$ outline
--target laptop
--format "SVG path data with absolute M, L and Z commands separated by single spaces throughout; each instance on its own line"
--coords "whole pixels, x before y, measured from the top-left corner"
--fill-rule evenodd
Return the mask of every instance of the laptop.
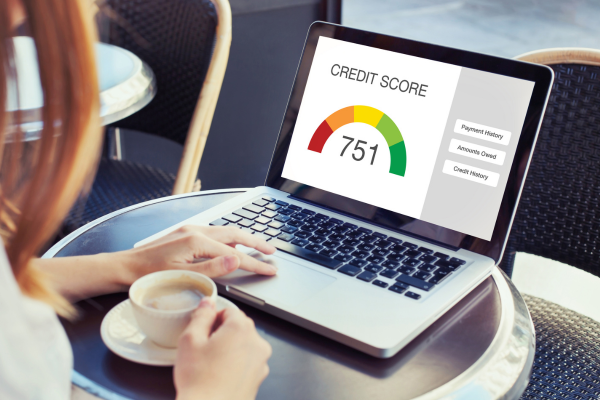
M 234 226 L 267 240 L 279 250 L 269 256 L 244 248 L 250 255 L 278 266 L 277 276 L 267 277 L 239 270 L 216 280 L 218 292 L 376 357 L 387 358 L 395 354 L 489 276 L 502 257 L 553 80 L 551 68 L 379 34 L 317 21 L 310 27 L 264 186 L 257 187 L 137 243 L 138 247 L 186 224 Z

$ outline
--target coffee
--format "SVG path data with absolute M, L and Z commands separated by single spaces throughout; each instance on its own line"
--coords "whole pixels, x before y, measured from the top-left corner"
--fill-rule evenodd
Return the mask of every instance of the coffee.
M 158 282 L 154 285 L 145 289 L 141 296 L 141 302 L 144 306 L 155 309 L 172 311 L 189 309 L 197 307 L 201 300 L 212 292 L 211 288 L 194 279 L 187 276 L 173 279 L 166 279 Z

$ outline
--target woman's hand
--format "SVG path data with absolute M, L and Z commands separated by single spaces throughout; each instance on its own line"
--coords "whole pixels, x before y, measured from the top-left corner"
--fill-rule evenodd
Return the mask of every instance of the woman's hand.
M 174 370 L 174 381 L 177 392 L 177 400 L 198 399 L 225 400 L 250 400 L 255 398 L 260 385 L 269 373 L 267 361 L 272 352 L 270 345 L 259 336 L 251 319 L 238 309 L 228 308 L 218 313 L 211 299 L 206 298 L 192 315 L 190 323 L 180 338 Z
M 211 277 L 217 277 L 230 273 L 238 268 L 264 275 L 273 275 L 278 271 L 275 266 L 262 262 L 235 249 L 235 245 L 240 244 L 257 250 L 266 254 L 271 254 L 275 252 L 275 247 L 253 235 L 234 227 L 205 227 L 189 225 L 182 227 L 167 235 L 143 246 L 123 252 L 122 256 L 127 258 L 126 264 L 131 275 L 131 282 L 142 276 L 152 272 L 169 269 L 184 269 L 196 271 Z
M 262 239 L 233 227 L 213 227 L 185 226 L 155 241 L 134 249 L 113 253 L 104 253 L 87 256 L 62 257 L 47 259 L 34 259 L 33 263 L 50 277 L 56 289 L 64 296 L 73 301 L 104 294 L 128 290 L 129 286 L 140 277 L 153 272 L 170 269 L 184 269 L 196 271 L 211 277 L 217 277 L 230 273 L 238 268 L 264 275 L 275 275 L 277 268 L 247 255 L 235 249 L 237 243 L 257 250 L 266 254 L 272 254 L 277 249 Z M 199 258 L 207 261 L 198 262 Z

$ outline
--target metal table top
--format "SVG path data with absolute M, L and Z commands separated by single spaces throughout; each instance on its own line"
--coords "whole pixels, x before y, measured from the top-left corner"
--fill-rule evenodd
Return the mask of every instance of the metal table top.
M 155 77 L 150 67 L 131 52 L 112 45 L 101 43 L 96 43 L 96 54 L 100 91 L 100 112 L 102 124 L 106 125 L 124 118 L 138 111 L 149 103 L 154 97 L 156 93 Z M 42 128 L 41 108 L 43 104 L 43 95 L 41 87 L 35 44 L 32 38 L 22 36 L 13 38 L 17 71 L 17 82 L 8 85 L 7 107 L 9 127 L 9 133 L 14 130 L 15 125 L 10 122 L 16 120 L 16 111 L 21 110 L 21 127 L 26 132 L 25 140 L 34 140 L 39 138 L 39 133 Z
M 525 303 L 511 281 L 497 268 L 492 275 L 395 356 L 389 359 L 377 359 L 241 303 L 235 303 L 253 319 L 259 332 L 273 346 L 273 355 L 269 363 L 271 372 L 259 390 L 258 399 L 447 399 L 518 399 L 526 388 L 531 371 L 535 349 L 534 329 Z M 109 310 L 127 297 L 126 292 L 98 297 L 78 303 L 81 318 L 74 322 L 63 322 L 73 348 L 75 361 L 73 383 L 101 399 L 173 399 L 175 395 L 171 367 L 152 367 L 133 363 L 112 354 L 100 339 L 100 322 Z M 50 249 L 43 257 L 58 257 L 112 252 L 131 248 L 135 242 L 237 195 L 246 189 L 233 189 L 193 193 L 163 198 L 136 205 L 105 216 L 77 230 Z

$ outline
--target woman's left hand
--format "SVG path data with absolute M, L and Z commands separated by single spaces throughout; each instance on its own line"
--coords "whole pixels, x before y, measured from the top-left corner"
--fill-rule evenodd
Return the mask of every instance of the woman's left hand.
M 277 249 L 264 240 L 234 227 L 208 227 L 188 225 L 184 226 L 165 236 L 143 246 L 115 254 L 125 258 L 126 271 L 131 275 L 126 280 L 132 282 L 144 275 L 161 270 L 174 269 L 183 269 L 196 271 L 211 277 L 218 277 L 232 272 L 239 268 L 264 275 L 274 275 L 278 271 L 275 266 L 262 262 L 235 249 L 237 244 L 252 248 L 266 254 L 272 254 Z

